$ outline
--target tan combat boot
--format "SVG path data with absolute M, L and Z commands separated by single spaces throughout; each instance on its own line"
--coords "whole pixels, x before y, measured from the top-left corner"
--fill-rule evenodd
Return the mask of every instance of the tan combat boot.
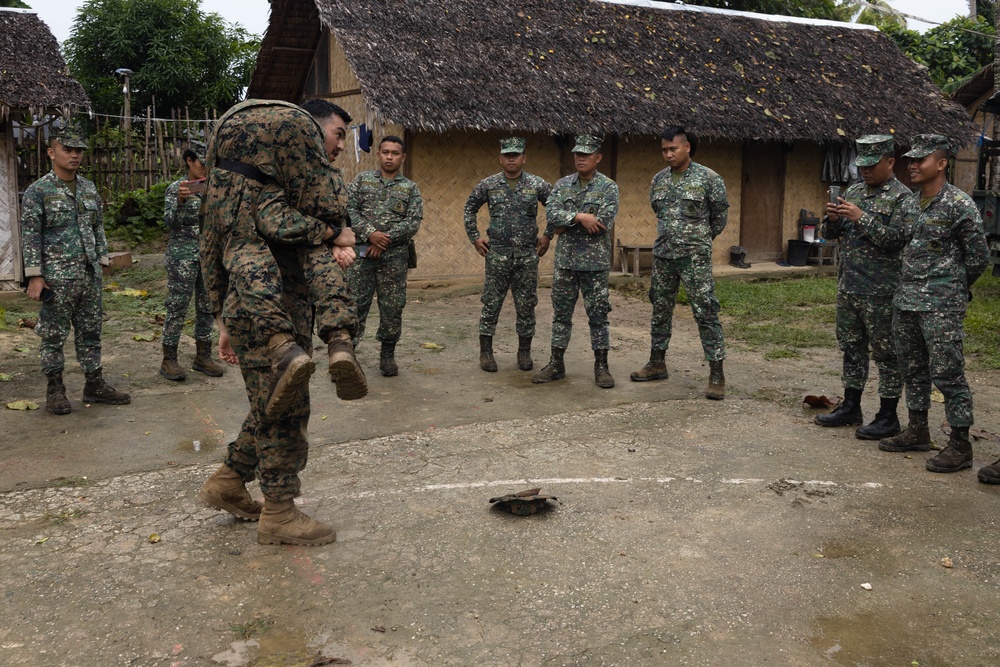
M 664 379 L 668 379 L 668 371 L 665 362 L 665 350 L 651 349 L 649 361 L 639 370 L 630 374 L 630 380 L 636 382 L 643 382 Z
M 335 383 L 337 396 L 343 400 L 355 400 L 365 397 L 368 392 L 368 387 L 366 377 L 355 355 L 354 349 L 349 332 L 345 329 L 338 329 L 333 331 L 328 342 L 329 370 L 331 381 Z
M 909 421 L 907 429 L 895 436 L 881 440 L 878 446 L 881 451 L 892 452 L 919 451 L 930 451 L 932 443 L 928 426 L 928 414 L 926 410 L 909 410 Z
M 265 409 L 266 416 L 270 419 L 274 419 L 290 408 L 307 385 L 310 377 L 315 370 L 315 364 L 307 354 L 296 344 L 291 334 L 279 333 L 272 336 L 268 342 L 268 351 L 271 361 L 271 387 Z
M 595 381 L 598 387 L 603 388 L 614 388 L 615 382 L 609 370 L 607 358 L 608 354 L 608 349 L 601 349 L 599 350 L 594 350 L 595 360 L 594 373 L 595 371 Z
M 952 427 L 950 437 L 946 447 L 935 456 L 925 461 L 925 466 L 928 471 L 940 473 L 949 473 L 972 467 L 973 463 L 973 451 L 969 436 L 969 427 Z
M 171 345 L 163 344 L 162 348 L 163 356 L 159 374 L 171 381 L 182 381 L 186 379 L 186 374 L 177 361 L 177 345 Z
M 208 478 L 197 495 L 198 500 L 205 506 L 227 512 L 239 518 L 250 521 L 258 521 L 260 517 L 263 505 L 252 498 L 239 474 L 227 465 L 222 465 L 213 475 Z
M 221 377 L 224 373 L 224 368 L 212 359 L 212 344 L 210 340 L 198 340 L 196 343 L 196 356 L 192 366 L 192 370 L 203 373 L 211 377 Z
M 265 496 L 265 501 L 258 528 L 258 543 L 268 545 L 289 544 L 303 546 L 318 546 L 335 542 L 336 534 L 333 528 L 314 519 L 299 511 L 292 499 L 280 501 Z

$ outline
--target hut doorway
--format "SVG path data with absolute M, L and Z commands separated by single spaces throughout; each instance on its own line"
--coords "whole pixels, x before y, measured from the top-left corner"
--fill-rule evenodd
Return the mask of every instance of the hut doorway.
M 771 142 L 748 142 L 744 143 L 742 158 L 742 170 L 740 244 L 746 247 L 749 261 L 773 261 L 782 257 L 783 238 L 782 240 L 785 172 L 786 168 L 786 152 L 782 144 Z

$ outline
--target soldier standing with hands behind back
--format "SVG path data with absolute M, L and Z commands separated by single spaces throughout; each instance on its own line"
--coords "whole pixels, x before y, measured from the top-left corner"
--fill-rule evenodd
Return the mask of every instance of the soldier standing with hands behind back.
M 497 371 L 492 345 L 498 319 L 508 290 L 512 293 L 517 316 L 516 328 L 519 341 L 517 363 L 520 370 L 532 370 L 531 345 L 535 330 L 535 308 L 537 304 L 538 258 L 546 254 L 554 231 L 547 225 L 544 235 L 539 236 L 536 219 L 538 202 L 545 205 L 553 187 L 541 178 L 523 171 L 526 160 L 524 138 L 512 137 L 501 141 L 500 160 L 503 171 L 486 178 L 474 188 L 465 205 L 464 220 L 467 234 L 477 251 L 486 261 L 484 286 L 481 300 L 483 304 L 479 327 L 480 337 L 480 368 L 488 373 Z M 485 203 L 489 208 L 490 220 L 487 239 L 482 238 L 477 227 L 476 215 Z
M 85 373 L 84 403 L 130 404 L 130 395 L 112 388 L 103 380 L 101 358 L 101 332 L 103 320 L 102 293 L 102 266 L 109 263 L 100 197 L 94 183 L 77 174 L 87 144 L 76 126 L 68 124 L 50 137 L 47 153 L 52 163 L 52 170 L 25 190 L 22 201 L 22 246 L 28 297 L 42 301 L 37 331 L 41 337 L 40 351 L 42 371 L 47 376 L 46 411 L 63 416 L 72 410 L 63 382 L 64 358 L 63 348 L 72 326 L 77 358 Z
M 655 175 L 651 184 L 650 203 L 657 217 L 657 236 L 653 251 L 653 272 L 649 294 L 652 305 L 650 359 L 644 367 L 629 377 L 636 382 L 666 379 L 668 375 L 664 357 L 671 338 L 672 317 L 679 285 L 684 284 L 698 328 L 705 356 L 710 365 L 710 379 L 705 394 L 708 399 L 722 400 L 726 391 L 723 364 L 725 352 L 722 326 L 718 316 L 720 305 L 715 296 L 711 257 L 713 240 L 727 226 L 729 206 L 724 182 L 716 172 L 692 161 L 698 140 L 679 126 L 669 126 L 661 133 L 661 147 L 664 159 L 670 165 Z
M 894 177 L 894 141 L 891 135 L 868 135 L 857 140 L 857 165 L 865 183 L 854 184 L 835 202 L 826 204 L 827 215 L 823 222 L 822 231 L 823 238 L 840 240 L 841 248 L 837 295 L 836 334 L 843 356 L 842 378 L 846 398 L 830 413 L 815 416 L 815 424 L 831 427 L 863 424 L 861 398 L 869 373 L 869 344 L 879 371 L 880 410 L 871 423 L 855 430 L 856 438 L 868 440 L 879 440 L 896 435 L 901 431 L 896 409 L 903 389 L 892 332 L 892 300 L 899 278 L 899 251 L 904 243 L 902 229 L 905 207 L 901 204 L 913 193 Z
M 907 429 L 898 435 L 881 441 L 878 448 L 889 452 L 928 451 L 931 447 L 928 418 L 932 382 L 945 398 L 945 415 L 952 432 L 947 447 L 924 463 L 929 471 L 943 473 L 956 472 L 972 465 L 973 453 L 968 431 L 974 421 L 971 392 L 964 374 L 963 325 L 972 285 L 989 264 L 989 252 L 979 211 L 971 197 L 946 181 L 946 172 L 951 154 L 948 139 L 941 135 L 921 134 L 911 140 L 909 174 L 918 192 L 907 199 L 903 233 L 907 242 L 901 253 L 900 281 L 893 300 L 893 330 L 900 367 L 905 381 L 909 422 Z

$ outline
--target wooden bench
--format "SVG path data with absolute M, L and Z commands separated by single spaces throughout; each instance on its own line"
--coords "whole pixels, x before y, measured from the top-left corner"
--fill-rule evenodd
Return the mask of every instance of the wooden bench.
M 637 277 L 641 275 L 640 268 L 640 260 L 642 253 L 648 252 L 651 258 L 654 245 L 628 245 L 622 244 L 619 240 L 617 247 L 619 253 L 620 267 L 621 272 L 627 274 Z M 628 271 L 628 263 L 629 253 L 631 253 L 632 265 L 632 271 Z
M 839 242 L 826 241 L 822 243 L 814 243 L 810 249 L 810 255 L 806 262 L 813 263 L 819 266 L 828 265 L 839 266 Z

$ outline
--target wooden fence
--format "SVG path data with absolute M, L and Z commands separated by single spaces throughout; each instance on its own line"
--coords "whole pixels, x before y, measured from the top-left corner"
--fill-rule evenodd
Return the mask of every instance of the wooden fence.
M 87 129 L 89 149 L 84 153 L 80 174 L 95 182 L 103 200 L 108 202 L 121 192 L 151 188 L 154 184 L 179 178 L 187 171 L 181 154 L 188 148 L 190 139 L 205 141 L 219 115 L 214 111 L 206 110 L 194 117 L 188 109 L 171 111 L 170 117 L 157 117 L 153 109 L 147 108 L 145 115 L 130 118 L 96 115 L 92 118 L 82 115 L 74 119 Z M 51 168 L 46 151 L 46 140 L 52 128 L 50 124 L 34 126 L 14 126 L 14 137 L 18 159 L 18 190 L 22 191 Z

